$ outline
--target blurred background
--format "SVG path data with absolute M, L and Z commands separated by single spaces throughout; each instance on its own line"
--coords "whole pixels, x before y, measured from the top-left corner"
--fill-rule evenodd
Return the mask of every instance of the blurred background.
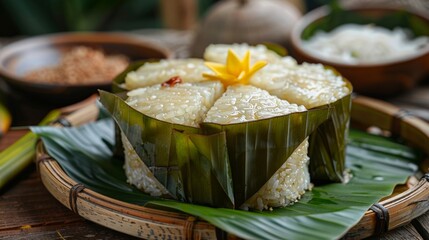
M 7 37 L 25 35 L 29 36 L 56 32 L 73 31 L 107 31 L 132 30 L 146 28 L 165 28 L 188 29 L 194 26 L 198 20 L 202 18 L 212 5 L 220 0 L 103 0 L 69 0 L 65 1 L 51 0 L 0 0 L 0 22 L 5 23 L 0 26 L 0 36 Z M 280 0 L 294 3 L 302 11 L 311 9 L 329 2 L 328 0 L 309 0 L 305 1 L 297 0 Z M 176 19 L 180 14 L 181 20 Z
M 132 30 L 146 28 L 165 28 L 188 29 L 193 27 L 207 12 L 211 6 L 221 0 L 101 0 L 69 0 L 65 1 L 51 0 L 0 0 L 0 22 L 3 23 L 0 28 L 0 37 L 7 37 L 23 35 L 29 36 L 48 33 L 70 31 L 105 31 Z M 375 4 L 402 5 L 420 10 L 429 11 L 429 1 L 424 0 L 346 0 L 351 4 L 371 5 Z M 329 0 L 273 0 L 291 3 L 304 13 L 322 5 L 333 2 Z
M 0 0 L 0 21 L 8 24 L 2 24 L 0 31 L 0 36 L 35 35 L 57 32 L 72 31 L 100 31 L 129 30 L 147 28 L 180 27 L 187 27 L 185 26 L 167 26 L 171 23 L 162 22 L 162 6 L 167 9 L 170 4 L 172 8 L 179 2 L 192 9 L 192 17 L 190 12 L 183 18 L 190 17 L 195 18 L 203 14 L 217 0 L 179 1 L 174 1 L 146 0 L 142 1 L 136 0 L 71 0 L 67 1 L 47 0 L 24 0 L 20 1 L 10 0 Z

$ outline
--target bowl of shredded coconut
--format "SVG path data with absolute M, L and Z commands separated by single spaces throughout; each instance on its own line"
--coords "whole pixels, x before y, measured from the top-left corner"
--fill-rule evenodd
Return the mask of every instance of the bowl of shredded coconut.
M 314 10 L 305 15 L 295 26 L 291 38 L 294 56 L 301 61 L 322 63 L 333 67 L 351 81 L 356 92 L 377 97 L 393 95 L 412 88 L 429 73 L 429 17 L 409 10 L 390 7 L 355 7 L 345 9 L 334 9 L 323 7 Z
M 147 42 L 131 35 L 115 33 L 59 33 L 28 38 L 12 43 L 2 48 L 0 52 L 0 77 L 9 87 L 13 92 L 30 98 L 34 98 L 43 101 L 55 99 L 59 104 L 67 104 L 81 100 L 98 91 L 96 89 L 109 89 L 114 77 L 126 69 L 130 62 L 140 60 L 169 58 L 172 54 L 162 47 Z

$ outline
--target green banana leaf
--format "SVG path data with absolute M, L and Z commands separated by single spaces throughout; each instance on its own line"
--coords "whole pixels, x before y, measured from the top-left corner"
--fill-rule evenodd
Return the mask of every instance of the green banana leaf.
M 173 139 L 174 139 L 177 163 L 180 170 L 179 178 L 173 180 L 183 184 L 183 194 L 179 199 L 186 202 L 190 202 L 200 204 L 207 204 L 211 206 L 222 206 L 234 208 L 234 199 L 232 185 L 231 169 L 229 164 L 224 132 L 219 133 L 207 136 L 195 134 L 189 134 L 178 131 L 173 131 Z
M 310 135 L 309 142 L 309 147 L 308 154 L 311 160 L 309 167 L 310 174 L 315 183 L 340 182 L 344 181 L 346 142 L 349 124 L 351 108 L 351 96 L 350 94 L 330 104 L 332 110 L 330 118 L 322 124 Z M 347 85 L 352 93 L 352 85 L 347 81 Z
M 347 166 L 351 171 L 353 177 L 348 184 L 334 183 L 314 187 L 311 191 L 304 194 L 300 201 L 291 206 L 262 212 L 252 212 L 222 208 L 214 208 L 168 200 L 156 199 L 138 191 L 127 183 L 122 167 L 123 159 L 113 158 L 114 132 L 114 122 L 110 119 L 103 119 L 93 123 L 76 128 L 35 127 L 31 129 L 40 136 L 49 154 L 55 158 L 67 174 L 76 181 L 95 191 L 107 196 L 130 203 L 150 206 L 161 206 L 182 211 L 201 218 L 230 233 L 243 238 L 254 239 L 337 239 L 347 232 L 352 226 L 356 224 L 370 206 L 381 198 L 390 194 L 396 184 L 402 183 L 418 169 L 415 163 L 419 161 L 420 153 L 384 137 L 375 136 L 355 130 L 350 131 L 347 150 Z
M 142 161 L 149 167 L 158 181 L 169 190 L 170 194 L 176 198 L 194 203 L 208 204 L 231 202 L 230 204 L 216 204 L 211 206 L 234 207 L 239 207 L 259 190 L 274 174 L 289 157 L 298 146 L 320 125 L 331 117 L 332 109 L 329 105 L 304 112 L 299 112 L 283 116 L 249 122 L 223 125 L 210 123 L 202 123 L 199 128 L 190 127 L 169 123 L 146 116 L 128 105 L 121 97 L 104 91 L 100 91 L 100 100 L 113 117 L 121 130 L 125 135 Z M 209 174 L 206 178 L 189 178 L 184 168 L 190 165 L 189 161 L 196 162 L 205 162 L 209 164 L 211 171 L 201 167 L 192 171 L 192 175 L 201 176 Z M 173 137 L 178 133 L 197 135 L 199 137 L 193 137 L 192 145 L 176 143 Z M 193 197 L 185 195 L 185 191 L 189 193 L 192 185 Z M 183 179 L 190 181 L 187 185 L 183 185 Z M 228 152 L 228 154 L 209 154 L 220 152 Z M 233 197 L 228 190 L 233 189 Z M 210 196 L 215 197 L 217 200 L 207 198 Z M 216 165 L 225 166 L 217 169 Z M 224 195 L 224 199 L 219 198 Z M 221 150 L 217 149 L 220 145 Z

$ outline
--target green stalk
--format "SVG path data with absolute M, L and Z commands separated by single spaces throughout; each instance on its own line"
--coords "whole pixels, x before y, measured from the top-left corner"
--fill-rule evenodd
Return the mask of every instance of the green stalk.
M 26 134 L 13 144 L 1 152 L 0 153 L 0 189 L 5 185 L 14 177 L 18 174 L 30 164 L 34 158 L 35 154 L 35 145 L 37 141 L 37 135 L 31 132 Z M 58 110 L 53 110 L 40 122 L 39 126 L 48 124 L 59 117 L 62 113 Z

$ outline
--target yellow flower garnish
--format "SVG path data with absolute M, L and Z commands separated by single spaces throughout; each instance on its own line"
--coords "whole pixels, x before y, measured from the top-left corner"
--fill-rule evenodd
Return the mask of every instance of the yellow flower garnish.
M 229 48 L 227 58 L 226 65 L 218 63 L 210 62 L 205 62 L 205 65 L 211 69 L 215 74 L 215 75 L 203 73 L 203 77 L 213 80 L 219 80 L 226 86 L 237 84 L 248 84 L 249 81 L 252 75 L 259 70 L 264 67 L 267 63 L 266 61 L 258 61 L 250 68 L 250 51 L 247 51 L 243 59 L 241 61 L 234 51 Z

